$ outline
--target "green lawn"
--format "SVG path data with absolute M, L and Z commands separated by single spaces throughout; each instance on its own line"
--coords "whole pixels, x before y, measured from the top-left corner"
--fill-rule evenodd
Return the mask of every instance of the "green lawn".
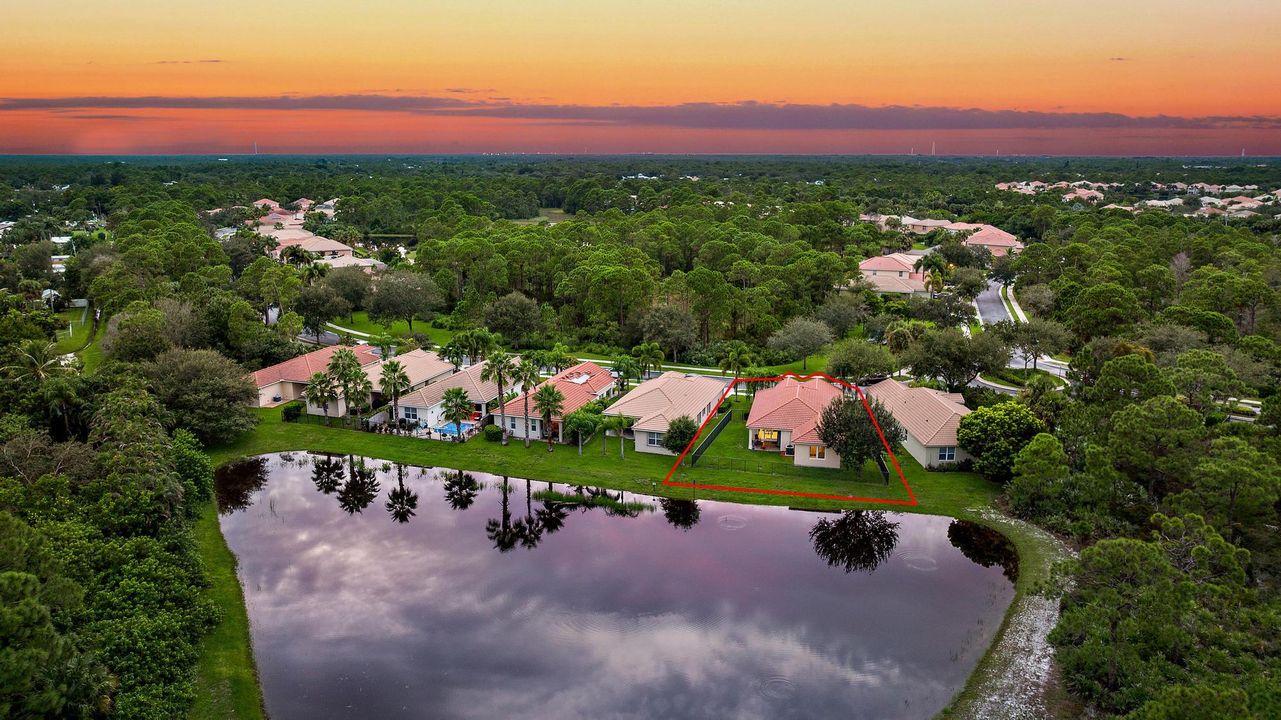
M 93 326 L 93 319 L 92 312 L 83 308 L 74 308 L 57 313 L 58 322 L 57 337 L 55 344 L 55 350 L 60 354 L 72 353 L 81 350 L 89 341 L 89 336 Z
M 1025 525 L 992 517 L 992 505 L 1001 488 L 970 472 L 927 472 L 904 451 L 897 459 L 920 504 L 913 507 L 665 486 L 660 483 L 672 464 L 672 457 L 634 452 L 632 441 L 625 441 L 626 456 L 620 456 L 620 439 L 596 437 L 579 452 L 576 447 L 557 445 L 551 453 L 541 442 L 527 448 L 518 440 L 505 447 L 479 438 L 460 444 L 368 433 L 311 423 L 283 424 L 279 409 L 259 409 L 260 426 L 229 444 L 212 450 L 211 457 L 217 465 L 240 457 L 290 450 L 348 453 L 413 465 L 448 467 L 547 481 L 603 487 L 653 495 L 799 507 L 812 510 L 877 509 L 934 514 L 971 520 L 1001 530 L 1014 543 L 1021 562 L 1015 602 L 1045 577 L 1058 552 L 1044 535 Z M 248 621 L 235 572 L 235 560 L 218 533 L 216 510 L 207 506 L 197 527 L 201 551 L 213 585 L 208 594 L 221 608 L 223 620 L 204 642 L 198 677 L 200 696 L 192 718 L 262 718 L 251 650 Z M 888 488 L 879 482 L 852 481 L 844 471 L 805 468 L 803 474 L 779 469 L 787 459 L 734 446 L 734 440 L 746 440 L 741 417 L 708 449 L 712 457 L 732 457 L 746 452 L 753 463 L 748 471 L 711 467 L 680 468 L 674 478 L 680 482 L 824 494 L 906 498 L 905 491 L 895 479 Z M 961 701 L 974 693 L 974 678 L 960 697 Z M 980 678 L 989 660 L 985 658 L 973 677 Z
M 527 225 L 537 225 L 546 222 L 555 223 L 564 221 L 573 217 L 560 208 L 540 208 L 540 214 L 536 217 L 532 218 L 520 219 L 509 221 L 516 224 Z
M 1024 387 L 1033 376 L 1042 376 L 1050 378 L 1053 382 L 1060 386 L 1064 384 L 1062 379 L 1042 369 L 1029 367 L 1026 371 L 1020 368 L 1006 368 L 996 372 L 982 373 L 982 377 L 989 381 L 1016 387 Z
M 354 313 L 350 318 L 340 318 L 335 320 L 333 324 L 343 328 L 374 335 L 386 333 L 394 337 L 406 336 L 411 332 L 407 322 L 403 321 L 395 321 L 387 325 L 381 325 L 371 320 L 365 310 Z M 421 321 L 415 321 L 413 332 L 427 334 L 436 345 L 441 345 L 449 341 L 455 335 L 452 331 L 431 327 L 429 323 Z

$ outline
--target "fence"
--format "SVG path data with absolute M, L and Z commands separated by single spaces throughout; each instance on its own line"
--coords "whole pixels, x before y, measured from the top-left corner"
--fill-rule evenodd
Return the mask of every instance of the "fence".
M 699 460 L 707 449 L 717 437 L 723 429 L 732 419 L 733 410 L 731 407 L 722 417 L 707 433 L 706 436 L 699 445 L 688 455 L 688 462 L 690 466 L 695 465 Z

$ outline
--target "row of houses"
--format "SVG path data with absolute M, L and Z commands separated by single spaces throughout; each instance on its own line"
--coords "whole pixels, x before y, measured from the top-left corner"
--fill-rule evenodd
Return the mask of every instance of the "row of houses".
M 529 390 L 530 398 L 543 386 L 554 386 L 564 398 L 561 411 L 548 419 L 547 427 L 531 401 L 526 408 L 525 388 L 517 383 L 503 389 L 511 394 L 504 404 L 496 384 L 484 379 L 486 364 L 481 362 L 459 369 L 428 350 L 416 350 L 396 356 L 410 378 L 410 389 L 400 397 L 396 411 L 402 424 L 441 436 L 470 435 L 491 421 L 506 422 L 510 437 L 566 441 L 564 418 L 590 403 L 615 397 L 618 387 L 614 374 L 589 360 L 560 371 Z M 846 391 L 841 386 L 819 378 L 804 380 L 789 376 L 756 392 L 747 419 L 746 447 L 755 451 L 781 453 L 798 466 L 840 468 L 841 456 L 822 442 L 817 430 L 823 410 Z M 686 416 L 699 426 L 716 414 L 728 384 L 724 378 L 669 371 L 645 381 L 606 407 L 604 415 L 628 418 L 628 427 L 620 432 L 638 452 L 672 455 L 662 444 L 673 420 Z M 864 389 L 866 396 L 880 401 L 907 431 L 904 449 L 925 468 L 966 460 L 966 454 L 957 447 L 956 432 L 960 419 L 969 412 L 959 395 L 906 385 L 888 378 Z M 338 347 L 326 347 L 253 373 L 260 407 L 272 407 L 304 398 L 304 391 L 313 374 L 325 372 Z M 471 416 L 457 426 L 444 417 L 444 400 L 447 390 L 462 388 L 473 405 Z M 385 360 L 366 345 L 349 348 L 376 389 Z M 375 424 L 391 421 L 387 400 L 377 389 L 360 404 L 382 409 L 368 419 Z M 352 411 L 346 398 L 339 398 L 329 416 L 343 416 Z M 326 415 L 326 409 L 307 403 L 307 414 Z
M 908 216 L 885 215 L 877 213 L 859 215 L 860 221 L 874 223 L 883 231 L 892 229 L 896 227 L 904 232 L 921 235 L 940 230 L 962 236 L 961 243 L 969 247 L 984 247 L 994 256 L 1001 256 L 1022 250 L 1023 245 L 1016 236 L 993 225 L 981 223 L 971 223 L 934 219 L 919 219 Z
M 288 210 L 271 198 L 262 198 L 253 202 L 253 207 L 266 213 L 249 221 L 257 234 L 273 238 L 277 245 L 273 252 L 273 257 L 280 258 L 287 248 L 298 247 L 314 255 L 317 262 L 336 268 L 343 267 L 360 267 L 369 272 L 384 267 L 383 263 L 369 258 L 356 257 L 354 248 L 342 242 L 316 234 L 304 228 L 305 215 L 309 212 L 320 212 L 333 218 L 337 199 L 318 204 L 309 198 L 301 198 L 291 203 L 298 210 Z M 218 228 L 214 235 L 220 239 L 225 239 L 235 234 L 236 228 Z

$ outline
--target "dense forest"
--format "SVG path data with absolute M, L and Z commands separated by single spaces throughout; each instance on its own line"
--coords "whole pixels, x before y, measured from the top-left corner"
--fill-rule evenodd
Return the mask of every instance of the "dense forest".
M 1135 212 L 996 190 L 995 183 L 1026 180 L 1114 182 L 1105 202 L 1122 204 L 1187 195 L 1152 184 L 1203 182 L 1281 189 L 1281 162 L 1042 158 L 430 157 L 254 157 L 227 158 L 0 158 L 0 285 L 4 288 L 0 343 L 0 596 L 0 716 L 178 718 L 192 702 L 196 647 L 218 618 L 199 595 L 207 581 L 194 551 L 191 518 L 212 492 L 208 449 L 254 428 L 247 372 L 307 351 L 306 339 L 360 313 L 388 328 L 406 326 L 398 345 L 462 344 L 483 329 L 521 353 L 587 353 L 615 359 L 620 368 L 675 362 L 758 376 L 778 367 L 814 368 L 855 381 L 905 371 L 916 383 L 963 392 L 972 410 L 958 434 L 975 470 L 1003 487 L 1003 509 L 1064 537 L 1080 551 L 1043 591 L 1061 597 L 1062 617 L 1051 638 L 1065 685 L 1102 715 L 1148 720 L 1281 717 L 1281 268 L 1281 201 L 1268 202 L 1247 218 L 1204 218 L 1163 210 Z M 254 201 L 337 200 L 333 214 L 307 213 L 306 228 L 386 265 L 377 272 L 329 267 L 304 253 L 273 254 L 274 241 L 254 231 Z M 991 224 L 1019 236 L 1026 249 L 998 258 L 941 230 L 919 236 L 859 219 L 871 212 Z M 904 300 L 878 296 L 859 275 L 858 262 L 873 255 L 928 247 L 921 264 L 933 292 Z M 972 302 L 992 280 L 1009 288 L 1029 318 L 981 328 Z M 980 376 L 1012 378 L 1022 390 L 1012 397 L 973 385 Z M 1032 368 L 1042 356 L 1070 363 L 1065 385 Z M 66 323 L 77 311 L 93 320 L 82 336 L 67 338 Z

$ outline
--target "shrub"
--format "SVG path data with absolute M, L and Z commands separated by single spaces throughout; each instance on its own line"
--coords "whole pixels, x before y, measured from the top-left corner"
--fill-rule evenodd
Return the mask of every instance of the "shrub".
M 491 424 L 484 427 L 482 432 L 485 440 L 491 442 L 500 442 L 502 438 L 503 432 L 502 428 L 496 425 Z
M 291 402 L 282 407 L 281 412 L 281 417 L 283 422 L 296 422 L 302 414 L 303 408 L 302 404 L 298 402 Z

